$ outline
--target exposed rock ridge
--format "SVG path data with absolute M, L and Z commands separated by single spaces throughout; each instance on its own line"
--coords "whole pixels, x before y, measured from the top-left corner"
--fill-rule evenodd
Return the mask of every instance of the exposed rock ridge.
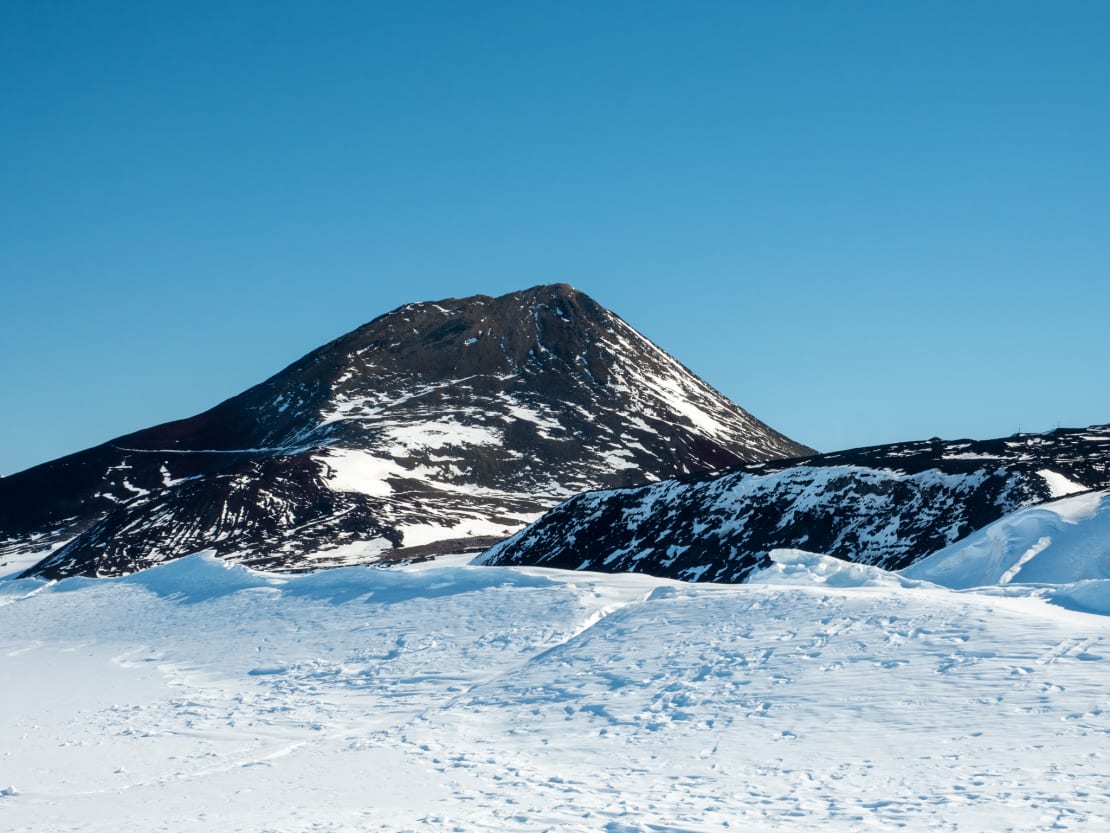
M 266 381 L 194 417 L 153 427 L 6 478 L 0 484 L 0 553 L 55 549 L 31 571 L 46 576 L 119 574 L 204 549 L 257 566 L 284 568 L 372 562 L 399 548 L 421 547 L 447 539 L 504 537 L 570 495 L 586 489 L 632 486 L 668 477 L 812 452 L 750 416 L 594 300 L 563 283 L 493 297 L 481 296 L 405 305 L 313 351 Z
M 728 472 L 698 475 L 632 489 L 600 491 L 579 495 L 556 507 L 534 524 L 491 549 L 480 558 L 486 564 L 525 564 L 612 572 L 631 571 L 695 581 L 742 582 L 756 567 L 768 565 L 768 551 L 777 548 L 805 549 L 892 570 L 903 568 L 1017 509 L 1067 494 L 1110 487 L 1110 425 L 1083 429 L 1060 429 L 1045 435 L 1025 434 L 989 441 L 928 441 L 894 444 L 743 467 Z

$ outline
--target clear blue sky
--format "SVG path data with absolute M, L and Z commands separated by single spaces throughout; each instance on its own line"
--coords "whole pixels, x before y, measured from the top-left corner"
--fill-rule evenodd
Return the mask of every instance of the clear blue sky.
M 266 377 L 309 350 L 402 303 L 566 281 L 593 295 L 755 415 L 821 450 L 936 435 L 985 437 L 1110 421 L 1110 2 L 720 2 L 70 3 L 5 1 L 0 6 L 0 470 L 7 474 L 151 424 L 196 413 Z

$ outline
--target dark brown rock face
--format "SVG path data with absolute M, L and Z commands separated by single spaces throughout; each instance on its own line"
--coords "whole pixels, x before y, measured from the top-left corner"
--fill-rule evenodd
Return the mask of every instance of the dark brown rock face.
M 0 554 L 54 549 L 29 572 L 45 576 L 121 574 L 204 549 L 256 566 L 291 568 L 372 562 L 441 541 L 504 537 L 570 495 L 588 489 L 632 486 L 684 474 L 812 453 L 750 416 L 585 294 L 560 283 L 493 298 L 482 296 L 406 305 L 314 351 L 266 381 L 202 414 L 135 433 L 0 480 Z
M 743 582 L 755 568 L 769 564 L 768 552 L 776 548 L 798 548 L 893 570 L 901 569 L 1019 508 L 1052 499 L 1068 492 L 1110 488 L 1110 425 L 985 441 L 925 441 L 880 446 L 744 467 L 634 488 L 591 492 L 573 497 L 515 536 L 489 549 L 480 562 L 499 565 L 532 565 L 610 572 L 639 572 L 691 581 Z

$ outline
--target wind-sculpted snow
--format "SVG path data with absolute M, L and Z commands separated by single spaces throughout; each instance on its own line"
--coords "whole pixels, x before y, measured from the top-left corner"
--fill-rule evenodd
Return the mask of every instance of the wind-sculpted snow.
M 492 298 L 484 296 L 404 306 L 309 354 L 267 381 L 197 417 L 159 426 L 0 480 L 0 559 L 34 551 L 49 554 L 33 571 L 45 576 L 118 575 L 206 548 L 261 568 L 301 568 L 427 556 L 429 547 L 479 550 L 513 532 L 575 492 L 595 488 L 628 486 L 742 463 L 810 453 L 733 404 L 613 314 L 564 284 Z
M 1017 511 L 907 568 L 903 573 L 906 577 L 922 579 L 956 589 L 999 584 L 1065 584 L 1088 580 L 1110 580 L 1110 492 L 1098 491 L 1065 498 Z
M 916 580 L 872 566 L 847 561 L 825 555 L 798 550 L 777 549 L 769 553 L 770 564 L 752 573 L 747 579 L 748 584 L 794 585 L 814 587 L 825 586 L 832 588 L 860 588 L 864 587 L 907 588 L 921 587 L 929 583 Z
M 805 831 L 1101 830 L 1110 824 L 1106 747 L 1110 723 L 1110 620 L 1048 604 L 1045 587 L 1011 584 L 986 592 L 958 592 L 812 553 L 779 552 L 753 585 L 690 585 L 648 576 L 462 566 L 455 560 L 396 570 L 354 567 L 301 575 L 270 575 L 199 554 L 119 579 L 0 580 L 0 670 L 6 719 L 0 722 L 0 825 L 5 831 L 281 833 L 615 831 Z M 1058 591 L 1082 593 L 1084 582 Z
M 1043 593 L 1044 598 L 1053 603 L 1071 610 L 1101 615 L 1110 616 L 1110 579 L 1080 581 L 1070 584 L 1052 587 Z
M 379 604 L 390 604 L 417 598 L 429 598 L 484 590 L 496 587 L 548 587 L 553 583 L 550 578 L 506 569 L 477 570 L 464 566 L 437 566 L 432 582 L 426 574 L 384 569 L 369 570 L 357 567 L 337 568 L 294 577 L 257 571 L 221 560 L 212 553 L 199 553 L 192 556 L 116 579 L 117 584 L 141 587 L 166 598 L 191 603 L 203 602 L 251 589 L 268 589 L 290 598 L 310 598 L 340 603 L 358 599 Z M 78 577 L 63 580 L 54 587 L 54 593 L 89 586 L 90 579 Z
M 552 510 L 534 524 L 480 556 L 479 564 L 530 564 L 569 569 L 648 573 L 691 581 L 741 582 L 769 562 L 768 553 L 779 548 L 816 551 L 894 571 L 950 546 L 1013 511 L 1049 500 L 1058 494 L 1110 486 L 1110 430 L 1106 426 L 978 442 L 934 440 L 877 447 L 744 467 L 724 474 L 695 476 L 632 489 L 598 491 L 576 496 Z

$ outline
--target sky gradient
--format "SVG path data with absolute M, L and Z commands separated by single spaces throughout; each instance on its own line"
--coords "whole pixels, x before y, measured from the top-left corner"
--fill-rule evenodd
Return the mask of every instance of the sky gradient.
M 159 422 L 192 415 L 258 382 L 315 347 L 401 304 L 565 281 L 592 295 L 753 414 L 800 442 L 825 450 L 931 436 L 980 438 L 1110 421 L 1110 3 L 1018 2 L 295 3 L 167 4 L 0 2 L 0 391 L 0 473 L 7 474 Z

